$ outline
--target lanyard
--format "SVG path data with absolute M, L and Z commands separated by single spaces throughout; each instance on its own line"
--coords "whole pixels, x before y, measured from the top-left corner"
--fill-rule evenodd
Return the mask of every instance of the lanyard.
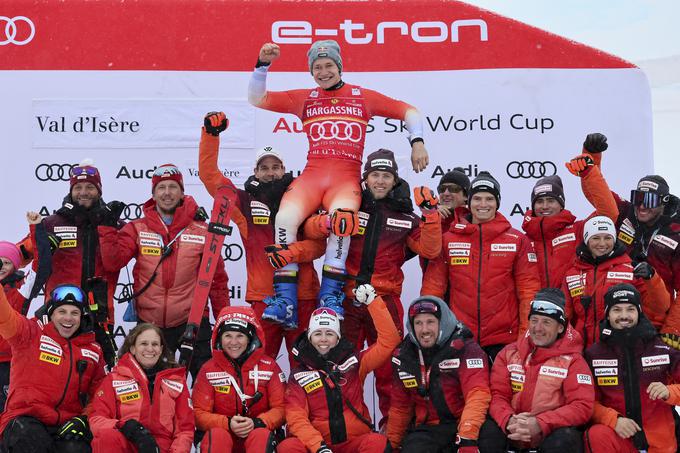
M 429 384 L 430 370 L 426 368 L 421 348 L 418 348 L 421 379 L 421 381 L 423 386 L 426 391 L 429 389 Z

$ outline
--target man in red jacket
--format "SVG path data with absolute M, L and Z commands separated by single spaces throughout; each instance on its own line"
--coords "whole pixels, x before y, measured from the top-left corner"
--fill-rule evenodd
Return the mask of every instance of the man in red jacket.
M 4 451 L 12 453 L 27 452 L 90 452 L 89 442 L 92 438 L 84 411 L 105 374 L 102 350 L 96 342 L 92 329 L 93 324 L 86 297 L 80 288 L 72 285 L 59 285 L 51 293 L 47 303 L 42 309 L 42 322 L 35 318 L 30 320 L 13 310 L 7 301 L 4 292 L 0 290 L 0 335 L 9 342 L 12 352 L 10 393 L 3 413 L 0 419 L 0 429 Z
M 498 211 L 501 197 L 499 182 L 483 170 L 473 181 L 470 189 L 469 204 L 470 214 L 461 217 L 443 236 L 441 255 L 429 263 L 420 295 L 433 295 L 441 298 L 449 290 L 448 304 L 457 318 L 472 331 L 475 339 L 491 359 L 506 345 L 523 336 L 526 329 L 530 301 L 539 288 L 538 272 L 536 268 L 536 256 L 528 238 L 510 225 L 509 221 Z
M 546 288 L 539 291 L 531 304 L 528 335 L 503 349 L 497 356 L 492 368 L 491 379 L 492 399 L 489 412 L 496 424 L 485 424 L 480 435 L 480 444 L 492 451 L 506 451 L 507 447 L 524 449 L 531 448 L 547 453 L 582 452 L 582 433 L 576 428 L 590 420 L 593 411 L 594 392 L 590 370 L 581 354 L 582 344 L 579 334 L 567 324 L 564 295 L 558 288 Z
M 143 205 L 144 217 L 132 222 L 119 231 L 107 226 L 98 227 L 104 267 L 111 271 L 124 267 L 132 258 L 137 259 L 133 270 L 136 307 L 139 322 L 149 322 L 160 327 L 170 350 L 174 352 L 186 326 L 207 233 L 206 217 L 191 196 L 185 195 L 182 174 L 175 165 L 168 164 L 157 167 L 152 178 L 152 197 Z M 211 329 L 207 306 L 199 330 L 190 369 L 192 376 L 196 376 L 201 365 L 211 357 L 210 348 Z M 210 291 L 210 298 L 213 314 L 217 314 L 229 303 L 226 272 L 223 261 L 219 259 Z

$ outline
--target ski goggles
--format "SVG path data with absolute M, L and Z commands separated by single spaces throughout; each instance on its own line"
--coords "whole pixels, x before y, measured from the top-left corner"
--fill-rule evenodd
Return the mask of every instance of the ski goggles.
M 552 302 L 540 300 L 533 300 L 530 307 L 531 314 L 543 315 L 553 317 L 557 316 L 564 317 L 564 309 L 556 304 Z
M 442 184 L 437 187 L 437 190 L 439 194 L 443 194 L 447 191 L 453 194 L 462 192 L 464 189 L 456 184 Z
M 98 169 L 94 167 L 88 166 L 74 166 L 70 171 L 71 176 L 73 176 L 88 175 L 93 176 L 98 174 Z
M 86 300 L 85 295 L 82 290 L 78 287 L 74 285 L 62 285 L 55 288 L 50 294 L 50 300 L 57 303 L 62 302 L 75 302 L 81 304 Z
M 434 302 L 430 301 L 419 301 L 409 307 L 409 318 L 413 318 L 418 314 L 422 314 L 427 313 L 435 315 L 439 313 L 440 309 L 439 305 Z
M 175 166 L 173 165 L 167 165 L 156 168 L 154 171 L 153 176 L 160 177 L 167 177 L 173 175 L 181 174 L 180 170 Z
M 635 206 L 639 206 L 641 205 L 646 208 L 655 208 L 663 204 L 667 200 L 667 196 L 662 196 L 655 192 L 632 190 L 630 199 L 631 203 Z

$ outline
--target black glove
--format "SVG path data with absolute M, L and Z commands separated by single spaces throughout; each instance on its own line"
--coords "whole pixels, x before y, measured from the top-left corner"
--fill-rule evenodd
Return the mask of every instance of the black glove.
M 324 443 L 322 443 L 319 449 L 317 449 L 316 453 L 333 453 L 331 449 Z
M 634 267 L 634 271 L 633 275 L 637 278 L 641 278 L 645 280 L 649 280 L 654 276 L 655 272 L 654 268 L 650 264 L 646 262 L 640 262 Z
M 224 112 L 210 112 L 205 115 L 204 121 L 204 126 L 207 133 L 214 136 L 218 136 L 223 131 L 227 129 L 229 122 Z
M 55 234 L 50 232 L 47 233 L 47 238 L 49 242 L 50 246 L 50 250 L 52 254 L 59 248 L 59 245 L 61 241 L 61 238 Z
M 61 439 L 69 441 L 81 441 L 89 443 L 93 437 L 88 424 L 87 416 L 84 415 L 74 417 L 62 424 L 57 433 L 57 436 Z
M 138 453 L 160 453 L 160 450 L 155 440 L 148 430 L 138 421 L 134 419 L 130 419 L 119 429 L 124 436 L 130 441 L 137 446 Z
M 600 153 L 607 150 L 608 146 L 607 141 L 607 137 L 600 133 L 592 133 L 588 134 L 583 144 L 583 148 L 591 154 L 595 154 Z
M 257 418 L 252 418 L 254 425 L 254 429 L 259 428 L 266 428 L 267 426 L 265 422 L 260 418 L 259 418 L 255 417 Z
M 114 227 L 118 225 L 119 218 L 126 206 L 125 203 L 118 201 L 112 201 L 105 205 L 97 207 L 90 211 L 90 217 L 91 221 L 94 225 L 98 225 Z

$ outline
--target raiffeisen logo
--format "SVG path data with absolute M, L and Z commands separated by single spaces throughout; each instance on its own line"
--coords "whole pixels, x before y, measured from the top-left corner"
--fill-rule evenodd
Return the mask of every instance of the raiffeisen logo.
M 475 27 L 479 29 L 479 41 L 488 41 L 488 25 L 483 19 L 461 19 L 448 23 L 440 21 L 420 21 L 411 23 L 400 21 L 390 21 L 380 22 L 376 25 L 374 30 L 367 30 L 365 24 L 360 22 L 354 22 L 350 19 L 346 19 L 335 28 L 315 28 L 309 21 L 277 21 L 272 24 L 272 41 L 279 44 L 311 44 L 316 37 L 322 39 L 344 35 L 344 40 L 349 44 L 369 44 L 375 41 L 378 44 L 384 44 L 387 39 L 394 39 L 398 36 L 407 36 L 415 42 L 419 43 L 460 42 L 459 32 L 462 27 Z

